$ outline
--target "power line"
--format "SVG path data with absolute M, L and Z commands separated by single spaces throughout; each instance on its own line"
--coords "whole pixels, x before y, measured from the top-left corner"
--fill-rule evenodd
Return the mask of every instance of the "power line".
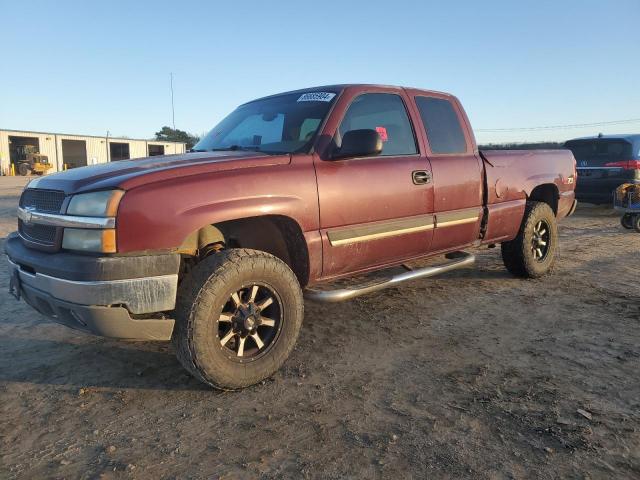
M 614 121 L 590 123 L 559 125 L 545 126 L 527 127 L 505 128 L 479 129 L 474 130 L 478 132 L 492 132 L 515 131 L 531 131 L 542 130 L 565 129 L 589 127 L 605 126 L 610 125 L 618 125 L 636 123 L 640 123 L 640 118 L 634 118 L 636 119 L 614 120 Z

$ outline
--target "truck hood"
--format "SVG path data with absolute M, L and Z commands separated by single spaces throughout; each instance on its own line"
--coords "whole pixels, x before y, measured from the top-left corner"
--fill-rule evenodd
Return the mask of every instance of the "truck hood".
M 258 152 L 230 151 L 220 152 L 195 152 L 176 155 L 158 156 L 131 160 L 117 161 L 74 169 L 33 179 L 29 184 L 29 188 L 36 188 L 62 190 L 69 194 L 92 190 L 119 188 L 127 190 L 143 185 L 167 179 L 227 170 L 263 166 L 289 164 L 291 159 L 289 155 L 268 155 Z

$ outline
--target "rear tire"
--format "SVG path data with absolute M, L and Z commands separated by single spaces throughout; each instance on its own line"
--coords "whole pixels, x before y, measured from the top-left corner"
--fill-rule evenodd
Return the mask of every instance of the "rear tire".
M 556 217 L 548 204 L 540 202 L 527 202 L 521 226 L 515 239 L 501 244 L 502 259 L 507 270 L 514 275 L 526 278 L 536 278 L 546 274 L 551 270 L 555 261 L 558 239 Z
M 224 390 L 231 390 L 246 387 L 269 377 L 278 370 L 293 350 L 302 323 L 304 306 L 302 292 L 296 277 L 286 264 L 268 253 L 246 249 L 230 249 L 209 256 L 196 265 L 181 283 L 176 304 L 176 322 L 172 339 L 178 360 L 192 375 L 210 386 Z
M 633 219 L 633 228 L 634 228 L 636 232 L 640 233 L 640 214 L 636 214 Z

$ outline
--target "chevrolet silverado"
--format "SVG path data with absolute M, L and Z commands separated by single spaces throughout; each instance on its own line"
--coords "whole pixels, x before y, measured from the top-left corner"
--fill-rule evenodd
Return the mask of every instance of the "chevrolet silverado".
M 465 111 L 456 97 L 440 92 L 379 85 L 334 85 L 283 93 L 245 103 L 231 113 L 186 154 L 116 162 L 74 169 L 32 180 L 23 191 L 18 207 L 18 231 L 6 238 L 5 249 L 11 268 L 10 291 L 41 313 L 65 325 L 99 335 L 123 339 L 172 340 L 180 363 L 199 380 L 223 390 L 252 385 L 277 371 L 293 349 L 303 320 L 304 298 L 328 302 L 345 300 L 418 278 L 427 277 L 472 263 L 475 257 L 463 249 L 500 244 L 506 270 L 519 277 L 538 277 L 551 270 L 558 247 L 557 221 L 575 210 L 575 161 L 569 150 L 523 151 L 479 151 Z M 438 255 L 446 257 L 441 265 L 385 274 L 411 260 Z M 333 280 L 376 271 L 377 280 L 339 286 Z

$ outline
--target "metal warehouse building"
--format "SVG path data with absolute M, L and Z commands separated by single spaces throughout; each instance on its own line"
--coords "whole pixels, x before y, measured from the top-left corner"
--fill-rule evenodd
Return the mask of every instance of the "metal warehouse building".
M 35 147 L 40 154 L 46 155 L 52 167 L 47 173 L 55 172 L 77 167 L 127 159 L 131 159 L 159 155 L 185 153 L 187 144 L 152 140 L 93 136 L 9 130 L 0 130 L 0 171 L 2 175 L 9 175 L 11 171 L 11 163 L 15 164 L 20 147 L 27 146 Z

